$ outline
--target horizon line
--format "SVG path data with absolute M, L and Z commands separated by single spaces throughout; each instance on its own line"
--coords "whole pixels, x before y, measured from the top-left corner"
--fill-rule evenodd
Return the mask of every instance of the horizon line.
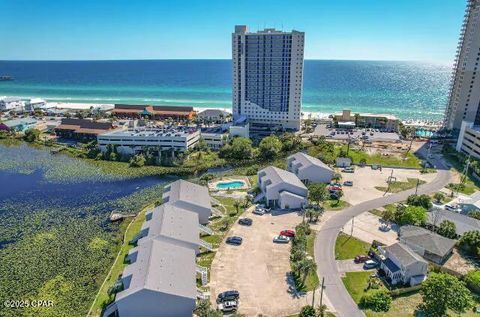
M 105 62 L 128 61 L 227 61 L 231 61 L 231 58 L 158 58 L 148 58 L 144 59 L 53 59 L 49 60 L 45 59 L 0 59 L 0 62 Z M 327 58 L 323 59 L 319 58 L 305 58 L 304 61 L 351 61 L 374 62 L 409 62 L 426 63 L 441 64 L 445 64 L 449 65 L 451 63 L 447 61 L 439 61 L 417 60 L 404 60 L 384 59 L 386 60 L 378 59 L 335 59 Z

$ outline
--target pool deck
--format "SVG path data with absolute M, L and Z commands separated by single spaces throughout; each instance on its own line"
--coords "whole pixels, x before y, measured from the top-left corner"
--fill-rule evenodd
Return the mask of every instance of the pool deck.
M 251 188 L 251 185 L 249 181 L 248 177 L 240 176 L 234 176 L 230 177 L 224 177 L 220 179 L 216 179 L 209 182 L 208 184 L 209 190 L 213 192 L 224 191 L 233 190 L 231 191 L 238 190 L 247 190 Z M 221 183 L 232 182 L 237 182 L 235 181 L 239 181 L 244 183 L 244 185 L 240 187 L 230 188 L 225 188 L 223 189 L 217 188 L 217 184 Z

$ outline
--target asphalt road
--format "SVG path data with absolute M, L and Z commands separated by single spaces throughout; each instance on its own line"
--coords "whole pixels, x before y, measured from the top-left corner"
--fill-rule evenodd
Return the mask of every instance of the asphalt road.
M 317 273 L 320 280 L 325 276 L 325 293 L 333 307 L 340 317 L 363 317 L 365 316 L 351 297 L 344 286 L 341 278 L 341 274 L 338 270 L 335 258 L 335 243 L 337 236 L 344 225 L 354 217 L 362 213 L 372 209 L 379 208 L 385 205 L 401 201 L 406 200 L 408 196 L 415 193 L 415 189 L 409 190 L 364 202 L 344 210 L 333 216 L 325 222 L 318 234 L 315 241 L 315 260 L 317 264 Z M 432 162 L 438 167 L 437 176 L 432 182 L 419 186 L 418 190 L 418 194 L 436 192 L 445 186 L 450 181 L 450 172 L 445 168 L 443 163 L 439 159 Z

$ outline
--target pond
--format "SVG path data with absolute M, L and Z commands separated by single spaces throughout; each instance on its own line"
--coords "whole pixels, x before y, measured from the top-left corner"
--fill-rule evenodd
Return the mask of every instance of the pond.
M 108 218 L 112 211 L 136 213 L 144 206 L 160 199 L 163 186 L 175 178 L 169 177 L 154 177 L 128 178 L 105 175 L 96 167 L 84 161 L 59 154 L 53 155 L 46 150 L 32 148 L 25 145 L 9 147 L 0 144 L 0 231 L 0 300 L 34 298 L 40 296 L 54 296 L 55 306 L 50 316 L 85 316 L 98 288 L 112 264 L 121 241 L 124 225 L 120 223 L 109 223 Z M 3 311 L 1 316 L 15 316 L 15 310 Z M 35 315 L 35 311 L 29 311 L 30 315 Z

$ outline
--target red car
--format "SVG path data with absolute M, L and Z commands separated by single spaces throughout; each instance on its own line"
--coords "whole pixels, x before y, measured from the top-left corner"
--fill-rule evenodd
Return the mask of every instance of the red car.
M 355 257 L 354 260 L 355 263 L 363 263 L 371 258 L 368 257 L 370 256 L 364 255 L 359 255 Z
M 293 237 L 291 238 L 295 237 L 295 231 L 291 230 L 284 230 L 280 232 L 280 236 L 281 235 L 288 237 Z

